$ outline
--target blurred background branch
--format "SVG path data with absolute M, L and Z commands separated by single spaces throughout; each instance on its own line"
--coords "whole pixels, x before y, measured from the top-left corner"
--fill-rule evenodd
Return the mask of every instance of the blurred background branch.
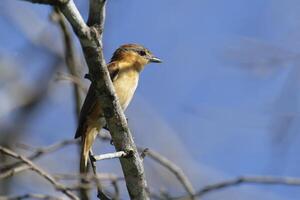
M 188 4 L 183 1 L 173 2 L 156 0 L 144 2 L 134 0 L 125 2 L 109 1 L 107 22 L 105 26 L 104 52 L 107 57 L 121 44 L 131 42 L 143 43 L 166 61 L 162 68 L 150 67 L 141 77 L 141 85 L 127 113 L 131 129 L 138 144 L 156 152 L 176 166 L 189 182 L 185 187 L 176 176 L 181 173 L 173 171 L 155 161 L 141 148 L 145 155 L 144 163 L 151 199 L 188 199 L 192 198 L 206 200 L 224 199 L 261 200 L 289 200 L 300 199 L 300 189 L 284 181 L 294 177 L 297 185 L 299 174 L 299 79 L 299 16 L 300 3 L 292 0 L 282 1 L 265 1 L 255 0 L 246 2 L 231 0 L 224 2 L 191 0 Z M 2 0 L 0 7 L 0 115 L 0 141 L 1 145 L 29 159 L 46 171 L 57 181 L 75 193 L 82 189 L 90 189 L 94 198 L 97 191 L 97 181 L 101 181 L 104 192 L 113 199 L 129 199 L 119 163 L 114 160 L 102 160 L 93 164 L 102 171 L 85 178 L 90 182 L 81 186 L 79 182 L 82 177 L 77 173 L 78 153 L 77 145 L 67 145 L 78 142 L 73 140 L 66 144 L 64 139 L 73 137 L 80 105 L 87 90 L 87 82 L 83 81 L 82 75 L 87 72 L 86 64 L 80 49 L 80 45 L 65 18 L 53 11 L 50 6 L 33 5 L 20 1 Z M 0 153 L 0 199 L 65 199 L 63 195 L 30 170 L 28 165 Z M 101 4 L 89 8 L 86 1 L 76 0 L 77 9 L 73 13 L 76 17 L 68 16 L 73 25 L 81 25 L 75 32 L 82 38 L 89 36 L 85 20 L 90 24 L 99 24 L 100 16 L 92 14 Z M 99 136 L 103 139 L 95 143 L 95 154 L 100 155 L 115 151 L 109 143 L 111 136 L 105 131 Z M 69 1 L 47 1 L 32 1 L 65 6 Z M 242 174 L 259 174 L 262 176 L 238 176 Z M 75 6 L 72 1 L 68 8 Z M 189 14 L 181 12 L 189 9 Z M 79 10 L 82 16 L 78 18 Z

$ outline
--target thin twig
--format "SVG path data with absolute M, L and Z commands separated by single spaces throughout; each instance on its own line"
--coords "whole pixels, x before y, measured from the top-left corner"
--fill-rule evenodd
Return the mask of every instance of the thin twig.
M 78 143 L 78 140 L 73 139 L 71 140 L 64 140 L 60 142 L 50 145 L 46 147 L 40 148 L 35 148 L 34 153 L 30 156 L 27 159 L 32 161 L 40 157 L 45 154 L 51 153 L 68 145 Z M 20 172 L 24 170 L 29 169 L 28 165 L 26 163 L 25 165 L 23 161 L 17 161 L 17 162 L 10 164 L 5 165 L 0 167 L 0 179 L 8 177 L 13 175 L 18 172 Z
M 209 193 L 218 191 L 219 190 L 228 188 L 233 186 L 237 186 L 243 184 L 258 184 L 279 185 L 300 186 L 300 178 L 286 177 L 265 176 L 241 176 L 233 179 L 227 180 L 213 184 L 208 185 L 199 190 L 195 193 L 194 197 L 201 197 Z M 181 196 L 183 197 L 170 198 L 173 200 L 186 200 L 190 197 L 186 196 Z
M 296 186 L 300 186 L 300 178 L 284 177 L 263 176 L 242 176 L 240 177 L 234 178 L 234 179 L 206 186 L 202 189 L 197 192 L 196 192 L 195 196 L 202 196 L 207 193 L 212 191 L 221 189 L 242 184 L 247 184 L 251 183 L 258 184 L 274 184 L 285 185 Z
M 94 157 L 95 160 L 98 161 L 107 159 L 111 159 L 125 157 L 128 155 L 127 153 L 123 151 L 118 151 L 120 152 L 108 153 L 95 156 Z
M 67 3 L 68 3 L 69 0 L 23 0 L 21 1 L 25 1 L 33 3 L 44 4 L 56 6 L 61 6 Z
M 115 191 L 115 196 L 114 194 L 113 200 L 119 200 L 120 198 L 120 192 L 119 188 L 118 183 L 116 180 L 112 180 L 112 182 L 111 182 L 113 187 Z
M 79 78 L 79 77 L 71 75 L 72 74 L 67 74 L 59 72 L 55 78 L 55 80 L 60 81 L 68 81 L 72 83 L 77 85 L 85 94 L 88 92 L 88 89 L 86 85 L 84 83 L 83 85 L 82 79 Z
M 2 172 L 1 168 L 0 171 L 1 171 L 0 175 L 0 179 L 4 179 L 5 178 L 10 177 L 25 170 L 30 169 L 30 167 L 28 165 L 24 164 L 21 163 L 18 167 L 13 167 L 8 170 L 7 170 L 3 172 Z
M 34 171 L 38 174 L 43 177 L 47 180 L 54 186 L 56 190 L 60 191 L 66 195 L 70 198 L 74 200 L 79 200 L 79 198 L 74 194 L 68 190 L 67 189 L 65 186 L 57 182 L 53 177 L 43 170 L 36 165 L 31 161 L 25 157 L 14 152 L 4 147 L 0 146 L 0 152 L 2 152 L 2 153 L 20 160 L 30 166 L 30 169 Z
M 143 148 L 139 148 L 140 151 L 144 154 L 148 156 L 166 168 L 173 173 L 182 185 L 186 191 L 189 195 L 189 199 L 194 199 L 195 190 L 194 189 L 191 183 L 180 167 L 179 168 L 176 164 L 169 160 L 165 157 L 158 153 L 152 150 L 146 150 Z
M 90 174 L 86 175 L 74 174 L 55 174 L 54 177 L 55 179 L 60 180 L 71 180 L 85 178 L 87 180 L 92 181 L 98 179 L 102 181 L 124 181 L 124 178 L 122 177 L 117 176 L 116 174 L 110 173 L 99 173 L 96 175 Z
M 0 200 L 18 200 L 29 199 L 33 199 L 50 200 L 63 200 L 63 198 L 51 196 L 50 195 L 38 194 L 23 194 L 25 195 L 9 196 L 0 196 Z

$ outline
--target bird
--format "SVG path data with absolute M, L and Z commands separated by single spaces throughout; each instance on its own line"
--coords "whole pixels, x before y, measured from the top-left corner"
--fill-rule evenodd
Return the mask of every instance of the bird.
M 110 77 L 113 83 L 117 98 L 118 98 L 123 111 L 125 111 L 132 99 L 139 82 L 139 75 L 147 64 L 152 63 L 161 63 L 161 60 L 153 55 L 150 50 L 139 44 L 124 44 L 115 51 L 110 61 L 107 65 Z M 78 126 L 75 135 L 75 139 L 81 137 L 81 144 L 80 173 L 87 173 L 88 169 L 88 160 L 90 151 L 97 135 L 106 124 L 103 112 L 100 107 L 95 91 L 95 87 L 93 83 L 91 83 L 82 107 L 79 117 Z

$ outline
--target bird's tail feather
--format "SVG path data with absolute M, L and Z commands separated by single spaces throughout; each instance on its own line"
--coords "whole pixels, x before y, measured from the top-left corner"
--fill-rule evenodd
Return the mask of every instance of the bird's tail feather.
M 91 130 L 89 127 L 84 135 L 82 135 L 81 156 L 80 161 L 80 173 L 84 174 L 88 172 L 88 165 L 89 153 L 93 144 L 94 141 L 98 133 L 98 131 L 96 128 L 92 128 Z
M 80 163 L 80 172 L 83 176 L 87 175 L 88 171 L 88 163 L 90 151 L 94 141 L 98 133 L 98 129 L 96 128 L 94 128 L 88 127 L 81 135 L 82 138 Z M 88 200 L 90 199 L 88 190 L 84 189 L 81 189 L 80 192 L 80 199 L 83 200 Z M 81 179 L 81 183 L 87 183 L 87 179 L 83 178 Z

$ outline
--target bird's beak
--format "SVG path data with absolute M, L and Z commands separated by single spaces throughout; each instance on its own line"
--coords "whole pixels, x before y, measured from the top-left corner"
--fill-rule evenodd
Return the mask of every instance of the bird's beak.
M 162 60 L 158 58 L 153 56 L 153 58 L 152 56 L 149 60 L 149 62 L 156 63 L 162 63 Z

